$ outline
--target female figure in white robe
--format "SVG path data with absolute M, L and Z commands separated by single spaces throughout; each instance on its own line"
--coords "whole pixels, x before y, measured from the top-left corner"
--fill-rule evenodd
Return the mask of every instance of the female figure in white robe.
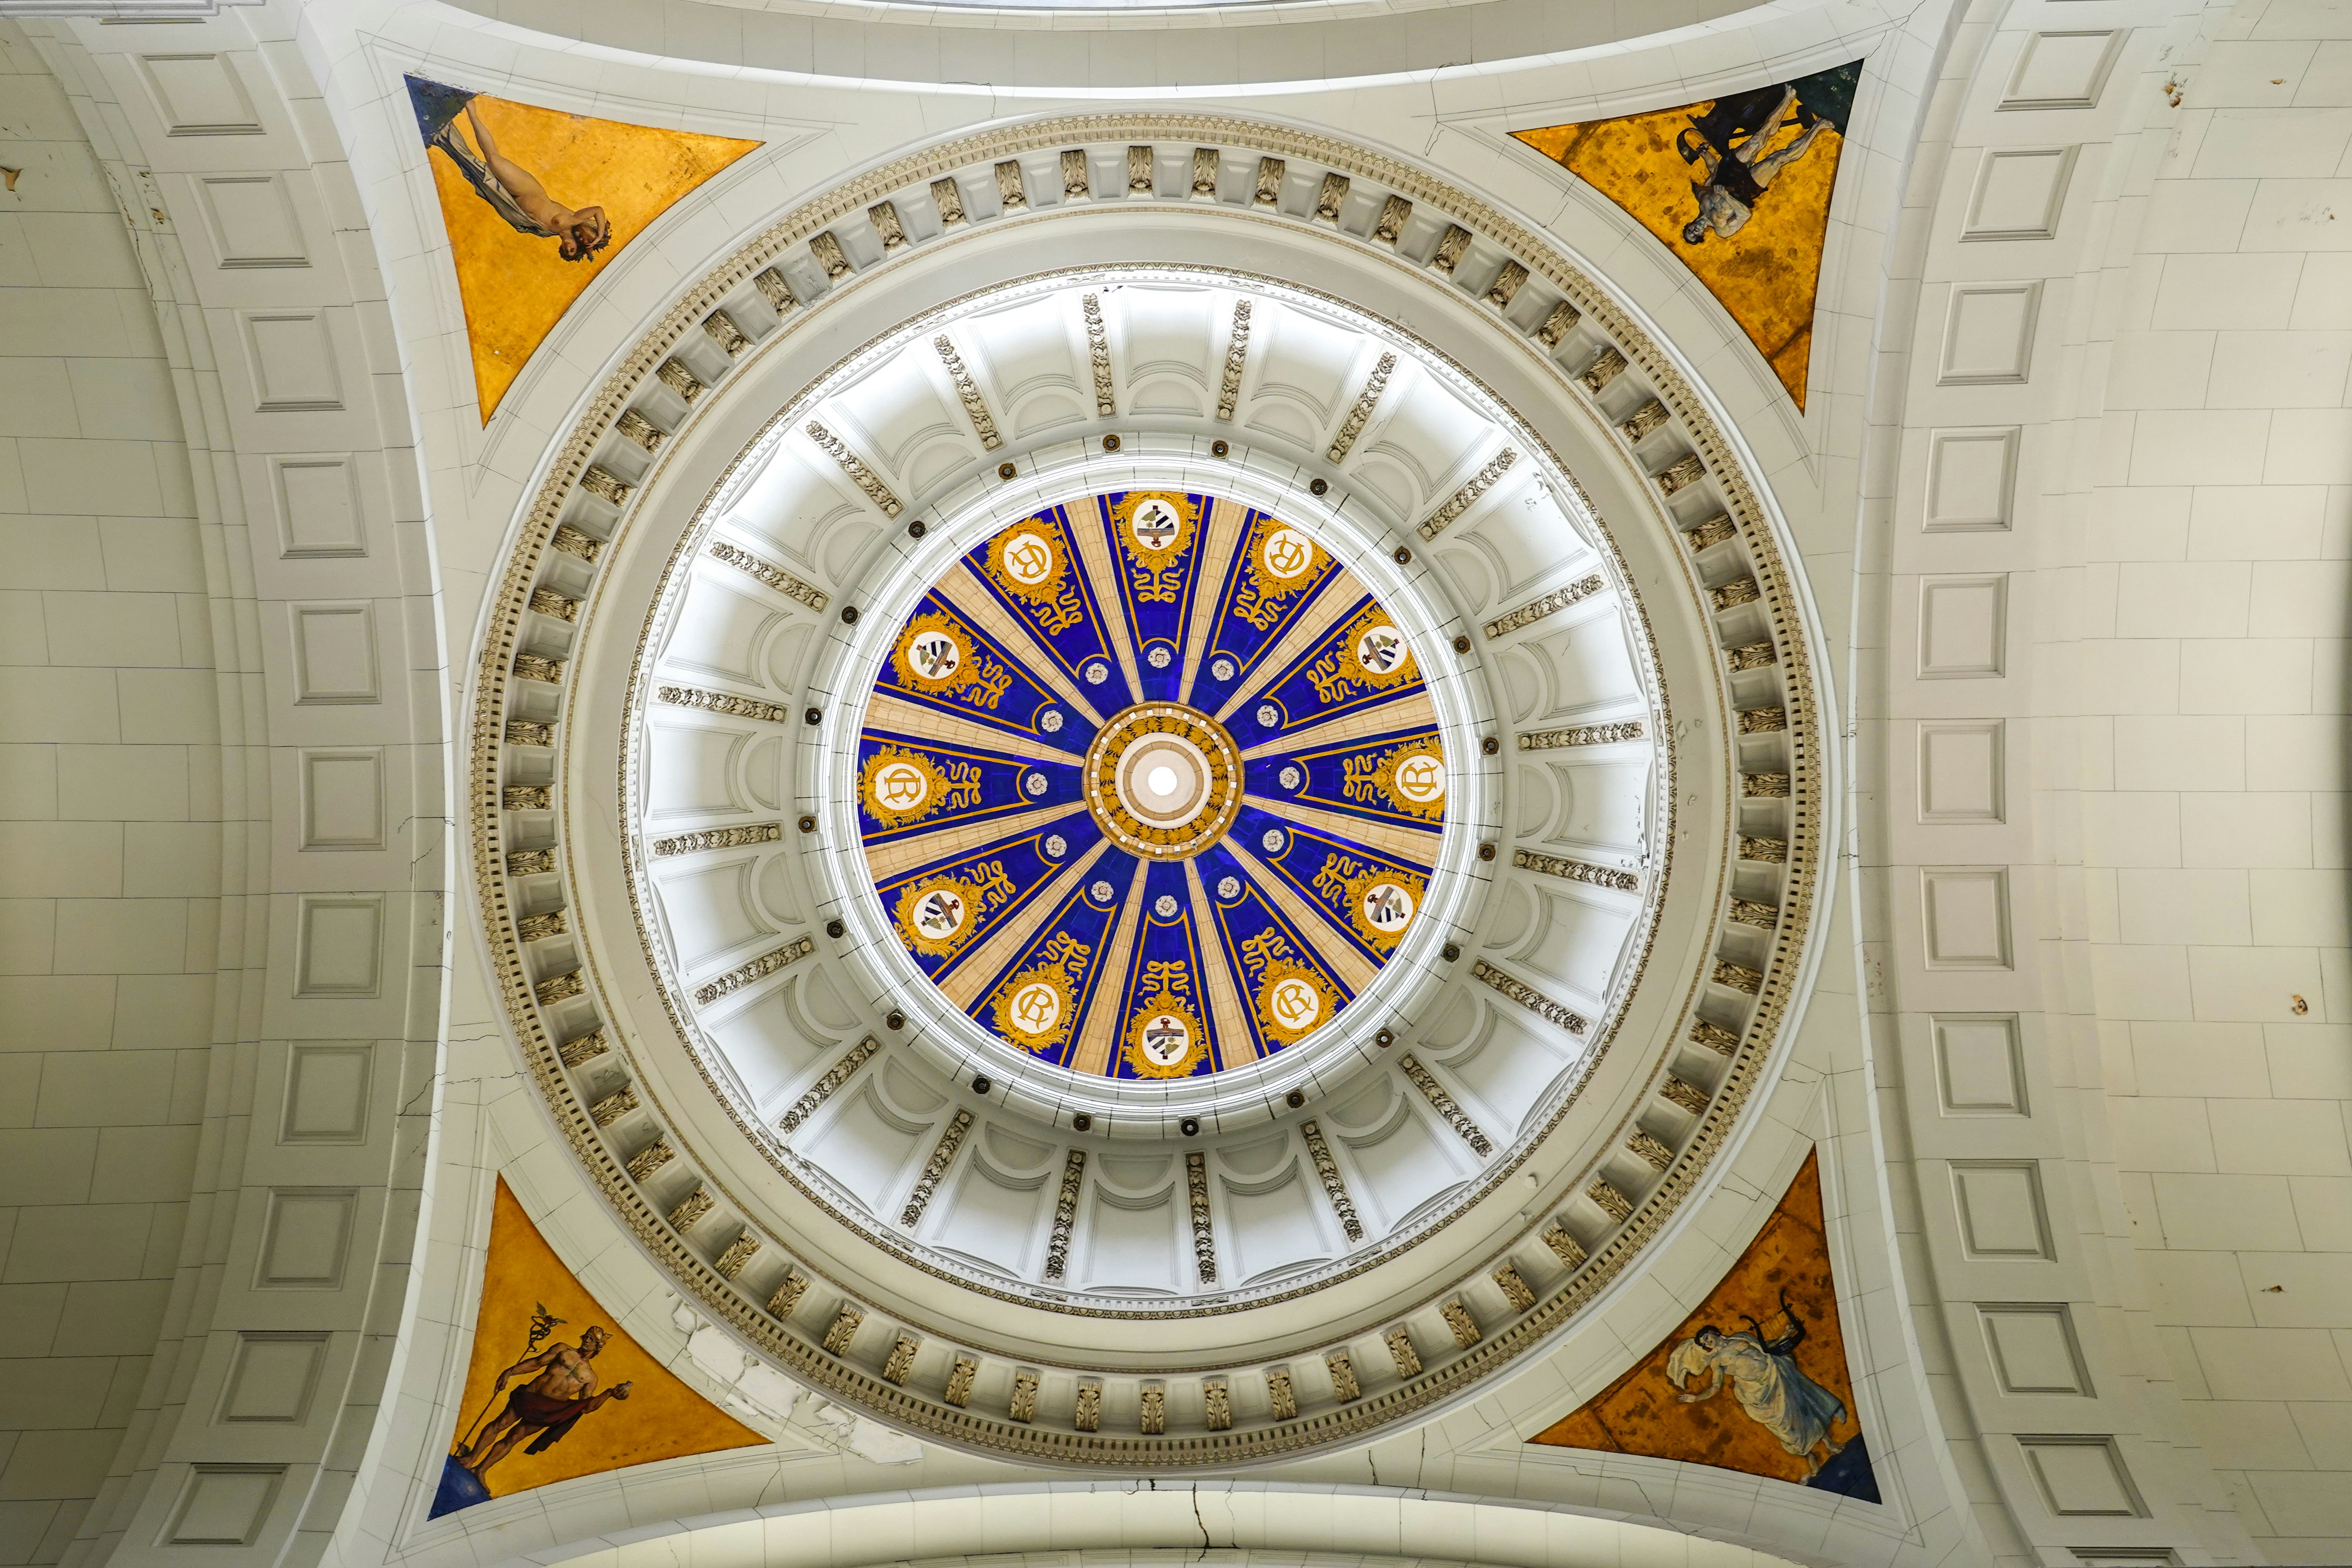
M 1845 1447 L 1830 1434 L 1847 1415 L 1841 1399 L 1805 1375 L 1792 1355 L 1805 1333 L 1804 1325 L 1790 1313 L 1783 1296 L 1782 1314 L 1793 1327 L 1789 1334 L 1768 1341 L 1752 1317 L 1749 1331 L 1728 1333 L 1707 1324 L 1671 1353 L 1664 1372 L 1683 1404 L 1699 1403 L 1716 1395 L 1728 1378 L 1735 1397 L 1744 1413 L 1771 1432 L 1787 1452 L 1804 1460 L 1808 1480 Z M 1704 1389 L 1688 1388 L 1685 1381 L 1705 1373 L 1709 1378 Z M 1816 1447 L 1826 1449 L 1822 1460 L 1813 1458 Z

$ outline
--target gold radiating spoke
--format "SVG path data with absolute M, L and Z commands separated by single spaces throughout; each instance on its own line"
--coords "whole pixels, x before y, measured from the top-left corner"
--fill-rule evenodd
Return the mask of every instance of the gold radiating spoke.
M 940 984 L 940 989 L 961 1009 L 969 1011 L 986 987 L 1076 887 L 1109 847 L 1099 841 L 1060 871 L 1017 913 L 987 936 Z
M 1075 766 L 1083 763 L 1083 753 L 1070 752 L 1024 732 L 993 726 L 912 703 L 886 690 L 877 689 L 866 716 L 866 727 L 961 747 L 1024 755 L 1030 760 L 1062 763 Z M 1083 721 L 1074 720 L 1062 734 L 1084 736 Z
M 1048 651 L 1039 646 L 1027 626 L 1011 614 L 985 588 L 966 563 L 940 582 L 938 591 L 979 629 L 996 640 L 1017 663 L 1076 712 L 1075 728 L 1087 729 L 1100 725 L 1104 713 Z M 1108 708 L 1114 711 L 1123 703 L 1113 700 Z
M 1255 1036 L 1247 1026 L 1246 1004 L 1239 994 L 1223 941 L 1213 940 L 1218 930 L 1214 905 L 1196 861 L 1187 861 L 1185 868 L 1195 922 L 1203 938 L 1204 967 L 1209 973 L 1203 977 L 1216 1063 L 1220 1069 L 1244 1066 L 1257 1058 Z
M 1355 816 L 1296 801 L 1252 795 L 1244 796 L 1244 805 L 1267 811 L 1295 825 L 1345 838 L 1412 866 L 1427 866 L 1434 860 L 1439 839 L 1436 833 L 1383 821 Z
M 1188 703 L 1208 647 L 1218 627 L 1220 602 L 1237 547 L 1249 532 L 1244 521 L 1247 509 L 1235 502 L 1217 499 L 1208 511 L 1194 587 L 1195 605 L 1181 659 L 1178 700 Z
M 1228 723 L 1232 715 L 1257 699 L 1264 688 L 1358 605 L 1365 591 L 1350 573 L 1343 569 L 1332 574 L 1312 605 L 1303 613 L 1271 650 L 1257 662 L 1215 717 Z
M 1105 623 L 1105 634 L 1128 683 L 1127 690 L 1139 693 L 1143 689 L 1137 658 L 1138 639 L 1127 618 L 1126 606 L 1109 534 L 1110 520 L 1100 497 L 1068 506 L 1069 531 L 1082 570 L 1086 573 Z M 1113 706 L 1124 705 L 1124 695 Z
M 1146 868 L 1139 865 L 1134 867 L 1123 906 L 1102 961 L 1102 979 L 1075 1036 L 1067 1064 L 1075 1072 L 1101 1076 L 1108 1073 L 1125 1018 L 1124 976 L 1140 923 Z
M 1418 689 L 1391 702 L 1374 702 L 1327 721 L 1295 730 L 1288 730 L 1243 751 L 1244 761 L 1323 749 L 1369 736 L 1412 731 L 1434 731 L 1434 706 L 1425 689 Z
M 1045 806 L 1014 816 L 961 824 L 867 847 L 867 864 L 877 884 L 887 881 L 910 869 L 965 854 L 989 844 L 1024 837 L 1066 816 L 1082 813 L 1083 807 L 1074 802 Z

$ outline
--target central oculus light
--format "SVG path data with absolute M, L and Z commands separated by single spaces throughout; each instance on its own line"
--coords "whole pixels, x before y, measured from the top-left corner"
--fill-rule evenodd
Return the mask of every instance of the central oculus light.
M 1225 729 L 1207 714 L 1178 703 L 1145 702 L 1120 712 L 1100 730 L 1089 748 L 1085 771 L 1087 803 L 1103 832 L 1117 847 L 1151 861 L 1191 858 L 1223 837 L 1240 808 L 1244 772 L 1237 749 Z
M 1114 491 L 1049 508 L 1003 528 L 956 561 L 908 615 L 877 680 L 857 746 L 858 824 L 875 888 L 900 945 L 951 1004 L 1009 1045 L 1075 1073 L 1118 1079 L 1178 1079 L 1242 1067 L 1290 1047 L 1328 1025 L 1389 962 L 1424 901 L 1444 819 L 1447 770 L 1435 712 L 1409 639 L 1360 580 L 1303 531 L 1244 502 L 1179 491 Z

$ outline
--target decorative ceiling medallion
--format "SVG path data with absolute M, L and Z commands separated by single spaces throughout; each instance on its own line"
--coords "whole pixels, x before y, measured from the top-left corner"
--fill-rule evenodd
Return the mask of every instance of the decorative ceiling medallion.
M 1423 904 L 1437 859 L 1447 789 L 1444 740 L 1411 643 L 1382 603 L 1305 529 L 1240 500 L 1160 489 L 1100 493 L 1019 518 L 965 552 L 924 594 L 892 639 L 857 745 L 857 825 L 867 850 L 898 869 L 874 883 L 899 943 L 924 975 L 1003 1042 L 1071 1073 L 1163 1080 L 1208 1074 L 1268 1058 L 1331 1024 L 1397 949 Z M 997 743 L 952 743 L 924 732 L 924 709 L 974 723 Z
M 1240 805 L 1244 773 L 1238 751 L 1223 726 L 1207 714 L 1177 703 L 1138 703 L 1104 724 L 1089 748 L 1085 771 L 1086 803 L 1099 827 L 1115 845 L 1150 864 L 1188 859 L 1223 838 Z

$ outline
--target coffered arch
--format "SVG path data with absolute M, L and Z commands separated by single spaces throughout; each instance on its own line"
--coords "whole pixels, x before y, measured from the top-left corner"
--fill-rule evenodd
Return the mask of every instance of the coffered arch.
M 148 891 L 146 930 L 125 961 L 189 981 L 134 1024 L 152 1040 L 179 1045 L 179 1104 L 110 1162 L 98 1191 L 140 1191 L 158 1204 L 143 1264 L 124 1269 L 121 1203 L 54 1215 L 64 1244 L 44 1278 L 110 1281 L 64 1342 L 123 1343 L 122 1313 L 96 1302 L 143 1274 L 169 1284 L 137 1363 L 110 1400 L 121 1441 L 99 1452 L 104 1427 L 22 1447 L 43 1479 L 16 1486 L 37 1509 L 97 1465 L 96 1498 L 62 1496 L 53 1551 L 76 1557 L 214 1552 L 226 1519 L 253 1560 L 306 1560 L 352 1493 L 383 1400 L 415 1253 L 439 1043 L 448 889 L 445 670 L 418 459 L 376 259 L 336 222 L 359 205 L 349 168 L 305 132 L 319 87 L 266 18 L 247 15 L 203 32 L 34 22 L 10 50 L 57 79 L 21 99 L 56 146 L 9 176 L 37 209 L 68 209 L 61 174 L 79 165 L 108 193 L 147 299 L 128 290 L 121 331 L 89 339 L 72 259 L 60 257 L 55 298 L 15 302 L 35 336 L 94 353 L 121 405 L 174 435 L 163 482 L 186 538 L 150 531 L 123 562 L 185 560 L 179 668 L 131 677 L 108 728 L 131 746 L 58 815 L 85 816 L 108 794 L 153 793 L 170 741 L 186 741 L 189 803 L 171 812 L 179 843 L 150 829 L 116 858 L 122 889 Z M 131 452 L 119 441 L 68 453 L 49 500 L 111 510 Z M 113 1058 L 74 1115 L 86 1124 L 154 1100 L 155 1056 Z M 160 410 L 108 346 L 148 343 L 169 374 Z M 199 889 L 171 963 L 163 959 L 156 890 Z M 88 973 L 104 952 L 99 922 L 66 942 L 57 973 Z M 86 1052 L 110 1040 L 38 1004 L 58 1044 Z M 80 632 L 116 623 L 102 597 L 79 608 Z M 152 647 L 157 593 L 139 618 Z

